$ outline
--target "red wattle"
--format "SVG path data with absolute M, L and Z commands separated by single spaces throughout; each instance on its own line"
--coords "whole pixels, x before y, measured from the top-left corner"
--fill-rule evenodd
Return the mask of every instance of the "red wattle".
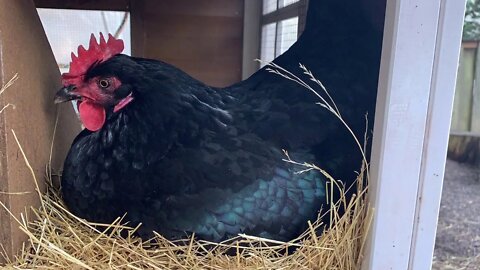
M 87 100 L 88 101 L 81 101 L 78 107 L 80 118 L 83 124 L 88 130 L 93 131 L 97 131 L 102 128 L 105 122 L 106 116 L 105 109 L 101 106 L 92 102 Z

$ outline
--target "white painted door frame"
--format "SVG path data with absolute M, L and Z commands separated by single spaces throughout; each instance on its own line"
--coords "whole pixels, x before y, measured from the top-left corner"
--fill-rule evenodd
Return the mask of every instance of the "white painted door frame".
M 366 251 L 363 269 L 381 270 L 388 269 L 430 269 L 431 267 L 442 185 L 456 78 L 465 5 L 465 0 L 387 0 L 387 7 L 385 29 L 374 132 L 371 167 L 370 199 L 375 212 Z

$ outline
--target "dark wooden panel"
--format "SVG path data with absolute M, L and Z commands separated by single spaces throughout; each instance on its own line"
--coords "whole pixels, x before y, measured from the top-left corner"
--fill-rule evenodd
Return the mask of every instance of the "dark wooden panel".
M 146 29 L 152 29 L 152 32 L 147 32 L 147 36 L 167 36 L 171 38 L 178 37 L 189 37 L 193 36 L 198 37 L 205 37 L 218 39 L 236 37 L 242 37 L 241 31 L 243 27 L 243 21 L 240 21 L 237 17 L 219 16 L 187 15 L 183 14 L 176 15 L 172 14 L 163 14 L 156 18 L 154 13 L 145 14 L 146 18 L 154 18 L 149 20 L 145 21 L 145 25 Z
M 144 0 L 137 0 L 132 2 L 131 3 L 130 11 L 131 31 L 131 51 L 133 55 L 140 57 L 144 57 L 145 55 L 144 51 L 145 47 L 144 48 L 145 38 L 144 23 L 145 21 L 143 15 L 144 14 L 145 6 Z
M 175 61 L 179 63 L 183 61 L 198 62 L 194 65 L 207 67 L 207 69 L 212 68 L 217 64 L 230 65 L 236 62 L 232 62 L 237 58 L 239 50 L 241 50 L 241 40 L 237 39 L 225 39 L 214 43 L 208 40 L 193 37 L 191 38 L 178 38 L 179 44 L 170 44 L 166 42 L 160 44 L 165 39 L 159 38 L 152 38 L 152 43 L 159 44 L 157 47 L 153 48 L 148 45 L 145 51 L 147 55 L 157 55 L 162 57 L 161 60 L 168 62 L 176 66 Z M 196 49 L 191 49 L 192 45 L 194 45 Z M 167 54 L 163 52 L 170 52 Z
M 236 17 L 243 18 L 243 1 L 235 0 L 177 0 L 145 0 L 145 7 L 147 12 L 151 12 L 159 14 L 175 14 L 201 16 L 219 16 Z
M 243 0 L 232 0 L 228 1 L 220 0 L 142 0 L 133 5 L 131 10 L 132 22 L 132 46 L 134 55 L 163 60 L 182 69 L 194 77 L 208 84 L 215 86 L 226 86 L 241 80 L 243 28 Z
M 96 10 L 124 11 L 129 11 L 129 6 L 130 0 L 103 0 L 99 1 L 93 0 L 34 0 L 36 7 L 45 8 L 73 9 Z

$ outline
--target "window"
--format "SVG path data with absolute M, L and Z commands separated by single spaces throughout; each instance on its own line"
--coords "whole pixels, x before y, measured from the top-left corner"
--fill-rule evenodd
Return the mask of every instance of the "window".
M 278 9 L 288 6 L 294 3 L 299 2 L 299 0 L 263 0 L 263 15 L 268 14 L 277 10 Z
M 305 19 L 306 12 L 306 0 L 263 0 L 263 5 L 261 25 L 260 55 L 262 62 L 261 67 L 266 63 L 271 61 L 286 51 L 294 44 L 297 39 Z
M 276 10 L 277 10 L 277 0 L 263 0 L 263 13 L 264 15 L 272 12 Z
M 123 40 L 125 45 L 124 54 L 130 54 L 130 25 L 128 12 L 108 11 L 75 10 L 55 9 L 50 9 L 38 8 L 37 10 L 53 52 L 61 72 L 68 72 L 70 60 L 70 53 L 74 51 L 77 55 L 77 47 L 82 44 L 87 48 L 91 33 L 94 33 L 98 40 L 99 32 L 102 32 L 106 38 L 110 32 Z
M 293 43 L 297 40 L 298 32 L 298 16 L 280 21 L 277 25 L 277 38 L 275 54 L 278 56 L 288 50 Z
M 276 23 L 269 23 L 271 24 L 264 25 L 262 28 L 262 36 L 261 41 L 262 39 L 261 48 L 261 59 L 268 62 L 272 61 L 275 57 L 275 51 L 276 31 Z
M 280 8 L 285 7 L 299 1 L 300 0 L 279 0 L 278 3 L 278 7 Z

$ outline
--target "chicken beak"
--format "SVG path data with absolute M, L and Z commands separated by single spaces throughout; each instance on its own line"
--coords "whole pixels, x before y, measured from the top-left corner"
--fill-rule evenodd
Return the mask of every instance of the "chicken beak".
M 77 88 L 73 85 L 69 85 L 60 89 L 56 94 L 54 98 L 54 103 L 56 104 L 61 103 L 80 98 L 80 96 L 71 91 Z

